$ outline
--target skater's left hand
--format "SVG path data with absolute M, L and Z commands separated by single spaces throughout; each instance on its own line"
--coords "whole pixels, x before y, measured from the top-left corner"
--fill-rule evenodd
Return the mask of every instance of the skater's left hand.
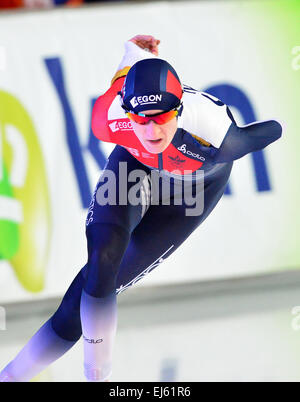
M 149 51 L 156 56 L 158 56 L 158 45 L 160 44 L 160 40 L 154 38 L 153 36 L 149 35 L 137 35 L 129 40 L 134 43 L 141 48 Z

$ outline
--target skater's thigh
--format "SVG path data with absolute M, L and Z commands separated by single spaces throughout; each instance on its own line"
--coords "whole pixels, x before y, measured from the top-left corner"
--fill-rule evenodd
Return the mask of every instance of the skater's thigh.
M 121 263 L 117 280 L 117 293 L 135 283 L 142 278 L 176 250 L 200 224 L 203 219 L 199 216 L 185 216 L 185 209 L 181 206 L 163 206 L 151 206 L 141 222 L 132 233 L 130 241 Z
M 198 195 L 204 204 L 199 215 L 191 215 L 189 211 L 191 207 L 183 203 L 180 205 L 151 205 L 142 220 L 132 233 L 130 241 L 122 260 L 117 279 L 117 293 L 135 283 L 160 264 L 165 259 L 172 254 L 209 215 L 213 210 L 224 193 L 231 169 L 232 165 L 227 165 L 212 181 L 208 181 L 203 188 L 198 191 Z M 204 194 L 200 194 L 203 190 Z

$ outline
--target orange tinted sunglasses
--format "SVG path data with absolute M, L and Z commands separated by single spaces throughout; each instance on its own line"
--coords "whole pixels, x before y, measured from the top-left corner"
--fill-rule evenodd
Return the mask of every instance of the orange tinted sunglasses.
M 127 117 L 131 120 L 138 124 L 144 125 L 148 123 L 148 122 L 152 120 L 153 121 L 157 124 L 162 125 L 168 122 L 178 115 L 178 110 L 170 110 L 172 111 L 164 112 L 152 115 L 145 115 L 141 113 L 137 114 L 130 112 L 126 112 Z

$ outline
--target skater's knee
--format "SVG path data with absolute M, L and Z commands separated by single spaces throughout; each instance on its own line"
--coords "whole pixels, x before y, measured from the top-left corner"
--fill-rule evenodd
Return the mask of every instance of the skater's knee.
M 88 245 L 88 259 L 93 258 L 94 259 L 101 258 L 105 262 L 109 262 L 116 259 L 120 258 L 123 254 L 127 246 L 128 242 L 130 238 L 130 233 L 121 226 L 114 224 L 100 223 L 96 223 L 91 225 L 87 227 L 86 233 Z
M 121 227 L 117 225 L 105 224 L 94 224 L 89 227 L 87 231 L 88 247 L 88 264 L 87 277 L 84 288 L 88 294 L 97 297 L 103 297 L 113 292 L 115 288 L 116 279 L 118 272 L 121 260 L 126 249 L 131 235 Z

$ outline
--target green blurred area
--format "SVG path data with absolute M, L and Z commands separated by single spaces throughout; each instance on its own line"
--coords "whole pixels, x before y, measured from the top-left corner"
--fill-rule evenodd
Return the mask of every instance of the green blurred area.
M 2 218 L 0 221 L 0 259 L 8 260 L 13 257 L 16 253 L 18 249 L 19 245 L 19 226 L 17 223 Z M 8 197 L 13 198 L 13 190 L 10 184 L 7 169 L 2 161 L 2 168 L 3 176 L 0 182 L 0 196 Z

